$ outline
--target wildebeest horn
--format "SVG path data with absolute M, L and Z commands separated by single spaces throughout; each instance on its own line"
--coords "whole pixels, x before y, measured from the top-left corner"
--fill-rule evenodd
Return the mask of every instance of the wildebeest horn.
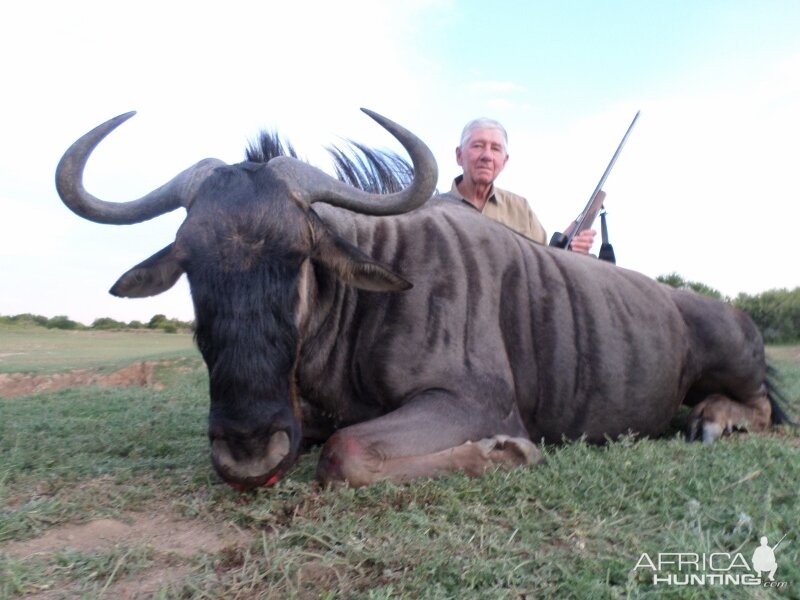
M 200 184 L 217 167 L 226 163 L 216 159 L 206 159 L 187 169 L 167 183 L 139 199 L 126 202 L 109 202 L 101 200 L 88 193 L 83 186 L 83 172 L 87 161 L 94 148 L 114 129 L 134 115 L 134 110 L 111 119 L 82 136 L 65 152 L 58 165 L 56 172 L 56 188 L 63 202 L 74 212 L 82 217 L 95 222 L 107 224 L 132 224 L 144 221 L 184 206 L 190 205 Z
M 375 215 L 389 215 L 407 212 L 419 206 L 432 196 L 437 182 L 438 170 L 436 160 L 427 146 L 413 134 L 396 123 L 370 110 L 364 108 L 360 109 L 371 117 L 398 139 L 410 155 L 414 169 L 414 178 L 411 184 L 401 192 L 389 194 L 374 194 L 363 191 L 346 184 L 307 164 L 290 158 L 276 158 L 269 162 L 273 168 L 280 172 L 292 189 L 308 203 L 321 201 L 364 214 Z

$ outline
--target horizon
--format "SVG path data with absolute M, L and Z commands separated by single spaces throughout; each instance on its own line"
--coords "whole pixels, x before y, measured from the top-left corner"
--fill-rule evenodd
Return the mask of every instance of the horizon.
M 88 322 L 76 319 L 67 314 L 60 313 L 48 315 L 33 313 L 27 311 L 14 314 L 8 314 L 0 313 L 0 319 L 7 318 L 15 319 L 26 316 L 35 317 L 43 317 L 49 320 L 64 317 L 86 328 L 92 328 L 95 322 L 102 319 L 111 319 L 124 325 L 128 325 L 134 322 L 139 322 L 145 328 L 152 319 L 160 315 L 165 317 L 169 321 L 176 321 L 182 324 L 193 325 L 195 318 L 193 313 L 189 319 L 185 319 L 160 312 L 152 314 L 150 318 L 123 320 L 116 319 L 107 315 L 100 315 L 93 318 Z M 792 293 L 800 289 L 800 285 L 794 288 L 773 288 L 752 294 L 741 292 L 735 297 L 725 296 L 718 290 L 701 282 L 687 280 L 678 273 L 673 272 L 656 276 L 654 279 L 658 280 L 672 276 L 679 276 L 687 287 L 698 284 L 708 287 L 710 291 L 720 293 L 724 302 L 729 303 L 735 303 L 738 298 L 745 297 L 757 297 L 765 293 L 778 292 L 785 292 Z

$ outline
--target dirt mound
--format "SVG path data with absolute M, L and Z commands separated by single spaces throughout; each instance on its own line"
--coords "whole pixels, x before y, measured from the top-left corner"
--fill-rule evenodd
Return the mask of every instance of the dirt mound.
M 46 556 L 68 549 L 88 554 L 118 548 L 146 547 L 163 557 L 162 564 L 140 571 L 129 577 L 110 578 L 106 585 L 104 597 L 126 599 L 151 598 L 159 590 L 182 579 L 192 569 L 189 557 L 199 552 L 213 554 L 228 548 L 245 548 L 252 542 L 252 536 L 230 525 L 211 524 L 199 521 L 191 521 L 163 514 L 129 514 L 123 519 L 99 519 L 80 525 L 67 525 L 54 529 L 36 539 L 9 543 L 2 547 L 2 552 L 11 557 L 23 560 Z M 25 597 L 40 600 L 70 597 L 84 597 L 77 590 L 68 585 L 57 589 L 39 588 L 39 592 Z
M 0 397 L 6 398 L 52 391 L 72 387 L 81 387 L 89 385 L 95 385 L 113 387 L 136 386 L 159 387 L 153 381 L 153 372 L 157 361 L 142 361 L 130 365 L 112 373 L 103 373 L 93 369 L 81 369 L 62 373 L 43 375 L 37 375 L 22 373 L 0 374 Z
M 123 519 L 97 519 L 81 525 L 68 525 L 51 530 L 39 538 L 5 544 L 3 552 L 15 558 L 25 558 L 52 553 L 66 549 L 88 552 L 112 548 L 118 545 L 128 547 L 136 545 L 148 546 L 157 552 L 174 554 L 187 557 L 199 552 L 215 553 L 230 545 L 237 545 L 250 539 L 243 532 L 231 526 L 226 527 L 214 526 L 202 522 L 182 520 L 167 516 L 132 514 Z

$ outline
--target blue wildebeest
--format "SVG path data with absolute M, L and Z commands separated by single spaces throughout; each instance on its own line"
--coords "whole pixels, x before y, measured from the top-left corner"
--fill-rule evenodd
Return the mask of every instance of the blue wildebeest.
M 57 170 L 57 190 L 68 207 L 84 218 L 107 224 L 134 224 L 183 206 L 188 211 L 174 242 L 123 275 L 110 291 L 118 296 L 141 297 L 161 293 L 187 273 L 195 310 L 197 344 L 207 365 L 210 381 L 209 433 L 212 463 L 222 479 L 237 488 L 275 483 L 295 462 L 303 439 L 324 442 L 317 473 L 321 481 L 363 485 L 386 478 L 398 481 L 456 471 L 480 474 L 491 464 L 526 464 L 540 459 L 534 442 L 579 438 L 600 442 L 628 432 L 649 435 L 663 433 L 683 402 L 694 406 L 689 421 L 691 435 L 710 441 L 737 426 L 760 432 L 783 417 L 767 386 L 762 338 L 749 317 L 717 300 L 661 285 L 638 273 L 572 253 L 540 246 L 467 208 L 434 196 L 438 168 L 428 148 L 411 133 L 382 116 L 367 112 L 402 143 L 413 161 L 413 178 L 406 188 L 381 195 L 354 188 L 289 155 L 231 165 L 207 158 L 141 199 L 123 203 L 104 202 L 87 193 L 81 181 L 88 155 L 103 138 L 133 113 L 114 118 L 80 138 L 64 155 Z

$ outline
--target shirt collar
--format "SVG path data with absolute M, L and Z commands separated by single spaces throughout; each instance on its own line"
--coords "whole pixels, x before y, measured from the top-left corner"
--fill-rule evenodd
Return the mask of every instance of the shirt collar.
M 457 186 L 463 179 L 463 174 L 457 176 L 453 181 L 451 188 L 451 192 L 455 195 L 464 203 L 476 210 L 478 210 L 476 206 L 463 197 Z M 494 185 L 492 184 L 491 192 L 487 200 L 487 204 L 490 202 L 497 204 L 498 201 L 496 196 L 495 189 Z

